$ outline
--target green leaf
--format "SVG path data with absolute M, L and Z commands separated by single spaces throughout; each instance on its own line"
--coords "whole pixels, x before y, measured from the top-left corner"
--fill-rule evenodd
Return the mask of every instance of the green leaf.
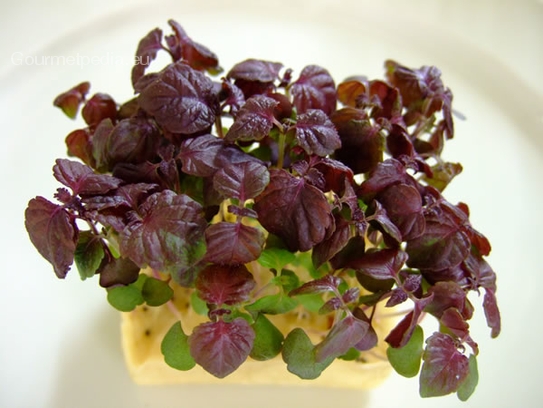
M 173 295 L 173 291 L 169 285 L 165 282 L 161 280 L 154 278 L 150 277 L 145 280 L 143 285 L 141 293 L 146 303 L 150 306 L 159 306 L 167 302 L 171 299 Z
M 120 311 L 124 312 L 128 312 L 133 310 L 139 305 L 144 304 L 144 299 L 141 290 L 137 288 L 135 284 L 132 284 L 127 286 L 118 286 L 108 289 L 107 295 L 107 299 L 110 304 L 115 308 Z
M 284 339 L 284 337 L 280 330 L 276 328 L 270 320 L 264 314 L 259 314 L 252 327 L 255 332 L 255 338 L 251 352 L 250 357 L 259 361 L 264 361 L 272 358 L 276 356 L 280 353 Z
M 209 310 L 205 301 L 203 300 L 198 296 L 196 291 L 193 291 L 190 298 L 192 308 L 196 313 L 200 315 L 207 316 Z
M 344 354 L 338 357 L 339 359 L 347 361 L 353 361 L 360 357 L 360 351 L 359 351 L 353 347 L 352 347 Z
M 295 308 L 299 304 L 298 301 L 282 293 L 277 294 L 265 296 L 259 299 L 253 303 L 244 307 L 248 312 L 258 312 L 268 314 L 283 314 L 288 312 Z
M 196 364 L 190 353 L 188 342 L 188 336 L 183 331 L 180 322 L 176 322 L 171 327 L 163 339 L 161 345 L 161 350 L 165 361 L 169 366 L 178 370 L 186 371 L 192 369 Z
M 94 276 L 100 265 L 104 256 L 104 251 L 101 240 L 89 231 L 80 232 L 74 255 L 75 263 L 80 275 L 81 279 L 84 280 L 93 276 Z
M 131 285 L 138 289 L 141 292 L 143 289 L 143 287 L 147 279 L 149 279 L 149 276 L 144 273 L 140 273 L 136 282 L 132 283 Z
M 465 380 L 460 386 L 457 392 L 457 395 L 460 400 L 464 402 L 468 400 L 475 390 L 479 380 L 477 360 L 476 361 L 476 356 L 472 354 L 469 358 L 469 374 Z
M 283 287 L 284 291 L 288 293 L 292 290 L 300 286 L 300 281 L 297 275 L 293 271 L 286 269 L 282 269 L 280 275 L 273 278 L 272 282 L 279 286 Z
M 414 331 L 408 343 L 404 346 L 400 348 L 395 348 L 389 347 L 387 350 L 387 356 L 392 366 L 398 374 L 408 378 L 414 377 L 418 374 L 420 367 L 423 350 L 423 343 L 424 339 L 423 330 L 420 326 L 417 326 Z
M 308 311 L 318 313 L 320 309 L 321 309 L 325 302 L 323 299 L 322 294 L 318 293 L 316 294 L 308 294 L 296 295 L 294 299 L 298 300 L 301 305 Z
M 311 251 L 307 251 L 309 252 L 304 252 L 299 254 L 296 259 L 295 265 L 300 267 L 307 271 L 313 279 L 317 279 L 321 278 L 330 272 L 330 267 L 328 263 L 322 264 L 319 268 L 315 268 L 312 259 L 311 255 Z
M 321 362 L 316 362 L 315 351 L 315 347 L 311 342 L 306 333 L 301 328 L 296 328 L 289 333 L 286 338 L 283 345 L 282 357 L 287 366 L 288 371 L 303 379 L 314 379 L 320 376 L 323 370 L 325 369 L 333 362 L 334 358 L 332 357 L 326 359 Z
M 286 265 L 295 261 L 296 257 L 293 253 L 285 249 L 277 248 L 269 248 L 264 250 L 263 250 L 260 256 L 257 261 L 263 267 L 277 271 L 281 271 Z

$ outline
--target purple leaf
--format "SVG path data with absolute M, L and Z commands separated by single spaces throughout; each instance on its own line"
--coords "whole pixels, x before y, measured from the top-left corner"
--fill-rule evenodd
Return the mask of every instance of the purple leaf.
M 315 154 L 323 157 L 331 154 L 337 149 L 341 147 L 341 140 L 333 123 L 322 110 L 310 109 L 304 113 L 299 115 L 295 127 L 296 138 L 299 145 L 310 155 Z
M 246 207 L 240 207 L 233 205 L 229 205 L 227 208 L 228 212 L 232 213 L 234 215 L 242 217 L 257 218 L 258 218 L 258 214 L 253 209 Z
M 432 301 L 433 295 L 430 295 L 424 298 L 418 299 L 415 303 L 414 309 L 405 316 L 388 335 L 384 340 L 392 347 L 396 348 L 403 347 L 410 339 L 417 325 L 425 307 Z
M 221 320 L 214 322 L 209 322 L 201 324 L 194 329 L 188 340 L 191 354 L 195 361 L 207 371 L 218 378 L 224 378 L 235 370 L 247 359 L 253 346 L 255 334 L 250 325 L 242 318 L 237 318 L 230 322 L 225 322 Z
M 78 231 L 75 221 L 67 211 L 60 206 L 52 203 L 42 197 L 37 197 L 29 201 L 28 206 L 25 212 L 25 226 L 31 241 L 36 248 L 43 257 L 52 264 L 57 277 L 61 278 L 65 278 L 74 260 L 74 255 L 78 238 Z
M 279 79 L 279 71 L 283 68 L 283 64 L 255 59 L 248 59 L 235 65 L 227 75 L 227 79 L 234 79 L 234 85 L 243 92 L 245 100 L 256 95 L 266 95 L 274 91 L 276 86 L 274 82 Z
M 377 227 L 373 226 L 383 232 L 391 238 L 398 243 L 402 242 L 403 240 L 400 230 L 398 228 L 392 221 L 388 216 L 386 211 L 379 202 L 374 200 L 371 204 L 370 208 L 374 209 L 374 213 L 366 219 L 369 221 L 373 221 L 374 224 L 377 223 Z
M 235 265 L 231 266 L 223 265 L 215 265 L 211 264 L 199 272 L 195 283 L 199 297 L 208 303 L 214 304 L 219 306 L 224 304 L 231 305 L 245 301 L 249 299 L 249 295 L 256 285 L 254 278 L 244 265 Z
M 337 86 L 337 95 L 338 99 L 343 105 L 355 108 L 359 107 L 360 98 L 362 98 L 366 95 L 367 89 L 365 83 L 367 83 L 367 80 L 363 80 L 363 82 L 360 80 L 353 79 L 349 80 L 346 80 Z
M 364 200 L 368 202 L 387 187 L 393 184 L 402 183 L 416 186 L 416 182 L 406 171 L 406 167 L 399 161 L 395 159 L 387 159 L 377 165 L 377 166 L 374 170 L 370 172 L 369 176 L 361 185 L 358 191 L 358 193 Z
M 272 82 L 279 78 L 279 72 L 283 66 L 282 64 L 273 62 L 255 59 L 248 59 L 237 64 L 228 72 L 227 77 L 236 80 L 253 81 L 265 83 Z
M 243 141 L 258 141 L 269 135 L 269 134 L 275 123 L 274 110 L 279 103 L 270 97 L 259 95 L 255 95 L 247 100 L 238 113 L 233 124 L 225 135 L 226 142 L 233 142 L 238 140 Z
M 192 40 L 186 33 L 180 24 L 171 19 L 168 22 L 175 34 L 166 37 L 166 42 L 175 60 L 181 59 L 193 68 L 199 71 L 207 70 L 216 71 L 220 71 L 220 68 L 218 64 L 218 59 L 216 55 L 206 47 Z
M 334 80 L 326 69 L 315 65 L 309 65 L 304 68 L 301 73 L 299 78 L 291 85 L 291 92 L 294 104 L 300 114 L 304 113 L 311 109 L 320 109 L 329 115 L 336 109 L 337 98 Z
M 401 183 L 388 186 L 377 196 L 377 200 L 381 203 L 386 211 L 389 218 L 398 228 L 404 241 L 408 241 L 418 237 L 425 231 L 425 220 L 423 212 L 421 196 L 416 187 L 406 184 Z
M 357 343 L 354 348 L 360 351 L 370 350 L 377 346 L 378 342 L 378 337 L 376 332 L 371 323 L 370 319 L 366 315 L 363 310 L 359 308 L 355 308 L 353 311 L 353 315 L 359 320 L 366 322 L 368 326 L 366 333 L 362 339 L 362 340 Z
M 407 273 L 407 275 L 404 280 L 402 285 L 405 291 L 412 293 L 415 292 L 419 291 L 421 289 L 422 279 L 422 275 L 418 274 L 411 273 Z M 403 273 L 400 274 L 403 275 Z
M 216 158 L 219 153 L 224 149 L 224 141 L 210 134 L 206 134 L 193 138 L 187 139 L 182 142 L 178 157 L 182 163 L 184 173 L 201 177 L 208 177 L 213 175 L 219 168 Z
M 330 263 L 333 269 L 339 269 L 348 267 L 347 265 L 353 260 L 357 259 L 361 253 L 364 253 L 366 243 L 365 238 L 359 235 L 356 235 L 350 239 L 345 247 L 338 252 L 335 256 L 330 259 Z
M 439 320 L 441 324 L 449 329 L 452 334 L 460 339 L 466 339 L 469 335 L 469 324 L 465 320 L 458 309 L 451 307 L 443 312 Z
M 343 303 L 347 304 L 352 303 L 358 300 L 360 295 L 360 289 L 357 287 L 354 287 L 350 288 L 344 292 L 341 298 L 343 302 Z
M 246 162 L 254 162 L 264 164 L 262 161 L 255 157 L 250 154 L 246 153 L 239 147 L 235 145 L 225 145 L 224 149 L 220 150 L 216 158 L 216 162 L 219 168 L 223 168 L 229 165 L 234 164 L 238 164 Z
M 86 123 L 92 128 L 98 125 L 103 119 L 108 119 L 115 121 L 117 114 L 117 107 L 116 103 L 110 95 L 102 93 L 97 93 L 90 98 L 85 104 L 82 110 L 82 116 Z
M 342 281 L 341 278 L 336 277 L 332 275 L 327 275 L 323 277 L 306 283 L 296 289 L 292 290 L 289 294 L 289 296 L 292 296 L 308 294 L 314 294 L 330 292 L 337 293 L 338 288 Z
M 220 223 L 210 225 L 206 230 L 205 234 L 207 245 L 207 250 L 205 259 L 209 262 L 229 265 L 244 264 L 255 260 L 259 257 L 265 242 L 265 236 L 259 229 L 239 223 L 220 222 Z
M 107 288 L 117 285 L 128 285 L 134 282 L 138 279 L 140 268 L 128 258 L 113 258 L 108 262 L 101 266 L 99 271 L 100 275 L 100 279 L 99 280 L 100 286 Z
M 90 140 L 91 153 L 93 158 L 96 170 L 100 172 L 104 172 L 111 171 L 108 164 L 108 159 L 107 155 L 108 151 L 108 144 L 111 132 L 113 131 L 114 125 L 111 119 L 105 119 L 98 124 L 94 131 Z
M 261 193 L 270 181 L 270 177 L 267 167 L 257 162 L 249 161 L 250 162 L 238 163 L 229 165 L 220 169 L 213 177 L 213 185 L 216 190 L 227 198 L 237 198 L 242 204 L 248 199 L 253 198 Z
M 154 269 L 165 272 L 182 271 L 191 266 L 203 256 L 201 249 L 204 239 L 204 231 L 207 223 L 203 215 L 203 210 L 200 204 L 185 195 L 178 195 L 171 191 L 166 190 L 160 193 L 156 193 L 147 198 L 138 210 L 138 214 L 133 214 L 133 219 L 123 231 L 120 238 L 121 251 L 141 267 L 149 266 Z
M 423 354 L 423 364 L 420 375 L 420 395 L 423 397 L 433 397 L 446 395 L 456 391 L 466 378 L 469 372 L 469 361 L 467 357 L 459 352 L 453 339 L 448 335 L 441 333 L 434 333 L 426 342 L 427 346 Z
M 336 128 L 341 140 L 341 147 L 335 153 L 335 158 L 351 168 L 354 174 L 365 173 L 374 169 L 383 160 L 384 142 L 384 137 L 381 132 L 381 124 L 371 122 L 365 113 L 359 109 L 349 108 L 344 108 L 331 113 L 330 118 Z
M 437 271 L 454 267 L 458 265 L 467 258 L 470 252 L 471 244 L 466 234 L 453 218 L 442 212 L 438 214 L 433 213 L 426 215 L 426 228 L 423 234 L 417 238 L 407 242 L 406 251 L 409 255 L 408 266 L 415 268 L 435 270 Z
M 318 170 L 323 176 L 325 180 L 325 186 L 323 191 L 333 191 L 339 194 L 343 193 L 347 184 L 353 182 L 354 174 L 350 168 L 339 161 L 328 158 L 319 158 L 316 162 L 312 163 L 314 168 Z M 356 199 L 353 193 L 353 197 Z
M 221 108 L 230 107 L 229 112 L 233 117 L 237 116 L 238 111 L 245 102 L 245 97 L 242 90 L 240 88 L 224 79 L 223 80 L 219 93 L 219 97 L 221 101 Z
M 348 316 L 336 323 L 323 341 L 317 345 L 315 350 L 316 354 L 316 361 L 321 362 L 329 358 L 341 356 L 346 353 L 349 349 L 353 347 L 363 339 L 367 332 L 369 325 L 366 321 L 360 320 L 352 315 L 348 315 Z
M 270 182 L 262 194 L 255 198 L 254 210 L 258 213 L 259 220 L 265 229 L 283 239 L 291 251 L 307 251 L 323 240 L 327 234 L 327 230 L 332 224 L 332 218 L 330 214 L 330 206 L 326 197 L 320 190 L 309 184 L 302 178 L 296 178 L 285 171 L 273 169 L 270 173 Z
M 156 58 L 157 52 L 163 48 L 161 43 L 162 39 L 162 30 L 156 28 L 143 37 L 140 41 L 137 48 L 135 58 L 135 65 L 133 66 L 131 76 L 132 84 L 134 88 L 136 84 L 144 74 L 151 62 Z
M 473 308 L 467 297 L 466 292 L 455 282 L 450 281 L 448 282 L 438 282 L 436 283 L 428 289 L 428 293 L 433 294 L 433 300 L 425 307 L 425 311 L 433 315 L 440 319 L 445 311 L 451 308 L 458 310 L 466 321 L 471 318 L 473 313 Z
M 314 246 L 312 253 L 312 260 L 315 267 L 317 268 L 332 258 L 346 246 L 351 237 L 351 228 L 349 223 L 339 215 L 336 215 L 335 228 L 331 236 Z
M 128 222 L 127 213 L 131 210 L 136 210 L 144 200 L 157 186 L 152 184 L 140 183 L 136 184 L 130 184 L 124 185 L 106 195 L 99 195 L 82 198 L 82 201 L 86 208 L 97 221 L 107 226 L 112 226 L 117 232 L 121 232 Z
M 431 66 L 424 66 L 418 69 L 411 69 L 390 60 L 385 62 L 385 66 L 387 71 L 387 77 L 391 84 L 399 89 L 401 94 L 404 106 L 426 117 L 429 117 L 439 110 L 443 111 L 446 133 L 448 138 L 452 138 L 454 133 L 452 117 L 452 94 L 448 88 L 445 88 L 441 79 L 441 71 L 435 67 Z
M 65 159 L 57 159 L 56 164 L 53 168 L 53 172 L 56 179 L 64 185 L 72 189 L 74 195 L 90 195 L 105 194 L 119 187 L 122 182 L 120 179 L 107 175 L 95 174 L 91 168 L 81 163 Z
M 404 127 L 393 124 L 386 139 L 386 145 L 388 150 L 392 157 L 400 159 L 402 156 L 406 156 L 414 158 L 416 155 L 415 148 L 411 139 Z
M 92 167 L 95 167 L 95 162 L 94 158 L 92 154 L 92 144 L 91 140 L 92 136 L 90 129 L 87 128 L 83 129 L 77 129 L 68 134 L 65 140 L 68 156 L 80 158 L 78 159 L 82 160 L 86 164 Z
M 213 83 L 210 79 L 200 72 L 193 69 L 188 65 L 181 62 L 169 64 L 157 77 L 141 91 L 139 98 L 139 105 L 149 114 L 154 116 L 160 126 L 170 133 L 191 134 L 205 131 L 212 126 L 219 111 L 219 102 L 214 90 Z
M 404 265 L 407 259 L 407 254 L 399 249 L 388 249 L 372 251 L 368 251 L 349 263 L 350 267 L 356 270 L 357 274 L 363 274 L 371 277 L 375 279 L 385 280 L 397 277 L 399 272 Z
M 403 120 L 401 115 L 403 106 L 398 89 L 389 85 L 385 82 L 378 80 L 374 80 L 369 83 L 369 96 L 375 101 L 375 96 L 378 98 L 379 102 L 372 113 L 372 117 L 376 119 L 383 117 L 389 120 L 393 123 L 398 123 L 403 124 Z
M 93 153 L 96 159 L 99 167 L 104 166 L 109 170 L 113 170 L 114 166 L 119 163 L 129 163 L 138 164 L 155 158 L 160 138 L 159 130 L 152 122 L 145 118 L 135 117 L 121 120 L 115 127 L 106 131 L 101 124 L 98 129 L 93 138 Z M 96 142 L 100 139 L 100 143 Z
M 73 119 L 76 117 L 78 111 L 80 106 L 85 100 L 86 95 L 90 88 L 90 82 L 82 82 L 69 90 L 57 96 L 53 102 L 54 106 L 58 107 L 69 117 Z
M 337 310 L 343 306 L 342 300 L 341 299 L 337 297 L 333 297 L 325 302 L 324 304 L 318 311 L 319 314 L 327 314 L 333 311 Z
M 398 305 L 404 302 L 408 299 L 408 295 L 404 289 L 400 288 L 395 288 L 391 293 L 390 297 L 387 302 L 385 306 L 386 307 L 393 307 Z
M 495 294 L 493 290 L 487 288 L 484 295 L 483 306 L 486 319 L 488 325 L 491 329 L 491 337 L 493 338 L 497 337 L 500 333 L 501 329 L 501 319 L 499 310 Z
M 471 253 L 463 263 L 463 272 L 468 273 L 473 282 L 477 287 L 481 286 L 489 289 L 495 292 L 497 288 L 496 285 L 496 275 L 490 265 L 486 262 L 478 251 L 472 248 Z

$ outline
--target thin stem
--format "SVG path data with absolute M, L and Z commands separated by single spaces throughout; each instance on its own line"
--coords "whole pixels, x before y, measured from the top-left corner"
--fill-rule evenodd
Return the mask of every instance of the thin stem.
M 170 299 L 166 304 L 168 308 L 177 320 L 181 321 L 182 319 L 181 315 L 179 311 L 172 300 Z M 158 270 L 152 269 L 152 273 L 153 277 L 157 279 L 162 281 L 162 278 Z
M 169 300 L 166 304 L 169 309 L 178 321 L 181 321 L 182 319 L 181 315 L 179 311 L 176 307 L 172 300 Z
M 277 167 L 278 169 L 282 169 L 284 165 L 285 146 L 286 142 L 286 136 L 283 132 L 279 134 L 278 147 L 278 156 Z
M 219 138 L 223 139 L 224 137 L 224 135 L 222 125 L 221 115 L 217 115 L 215 121 L 215 127 Z

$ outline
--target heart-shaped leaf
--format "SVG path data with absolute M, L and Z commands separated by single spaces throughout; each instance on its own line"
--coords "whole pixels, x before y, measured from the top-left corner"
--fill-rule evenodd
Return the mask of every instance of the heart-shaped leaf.
M 220 72 L 221 70 L 218 64 L 218 58 L 213 52 L 203 45 L 194 41 L 188 36 L 183 28 L 177 21 L 170 19 L 168 22 L 175 34 L 166 37 L 166 42 L 175 60 L 182 59 L 193 68 L 197 70 L 208 70 L 212 72 Z
M 213 175 L 220 167 L 216 162 L 216 157 L 224 148 L 224 141 L 210 134 L 206 134 L 193 138 L 187 139 L 182 142 L 178 158 L 181 160 L 183 167 L 182 169 L 184 173 L 201 177 L 208 177 Z
M 252 275 L 244 265 L 231 266 L 221 265 L 209 265 L 198 273 L 195 284 L 200 298 L 211 304 L 220 305 L 226 304 L 230 305 L 242 302 L 249 298 L 249 293 L 252 291 L 256 284 Z
M 334 125 L 327 115 L 321 109 L 311 109 L 299 115 L 295 127 L 295 133 L 298 144 L 305 150 L 307 154 L 315 154 L 323 157 L 331 154 L 337 149 L 341 147 L 341 140 Z
M 171 133 L 190 134 L 204 131 L 214 124 L 216 116 L 219 111 L 219 105 L 217 97 L 214 91 L 213 82 L 201 72 L 195 70 L 183 62 L 178 62 L 169 65 L 153 80 L 142 90 L 138 99 L 140 107 L 155 118 L 160 126 Z
M 78 162 L 66 159 L 57 159 L 53 171 L 55 178 L 64 185 L 72 189 L 74 195 L 93 195 L 104 194 L 120 186 L 123 180 L 104 174 L 95 174 L 93 170 L 88 166 Z
M 368 329 L 369 325 L 368 323 L 355 317 L 351 314 L 336 323 L 323 341 L 316 346 L 315 356 L 317 362 L 321 362 L 326 361 L 331 358 L 336 358 L 346 353 L 364 338 Z
M 251 81 L 255 81 L 265 83 L 272 82 L 278 79 L 279 72 L 283 66 L 281 63 L 272 62 L 258 59 L 248 59 L 233 66 L 231 70 L 227 73 L 227 78 L 238 80 Z
M 447 395 L 458 390 L 460 386 L 466 379 L 469 373 L 469 359 L 458 350 L 454 341 L 449 335 L 437 332 L 427 339 L 426 344 L 426 348 L 423 354 L 423 364 L 420 375 L 420 395 L 423 397 L 431 397 Z
M 392 366 L 397 373 L 405 377 L 410 378 L 416 376 L 419 372 L 423 350 L 423 345 L 424 337 L 422 328 L 417 325 L 410 339 L 403 347 L 397 348 L 388 347 L 387 352 L 387 356 Z
M 156 57 L 159 50 L 164 49 L 161 43 L 162 39 L 162 29 L 156 28 L 149 32 L 146 36 L 141 39 L 138 45 L 136 52 L 135 64 L 131 74 L 132 85 L 135 86 L 138 81 L 144 74 L 149 65 Z
M 278 355 L 281 351 L 284 337 L 280 330 L 276 327 L 273 324 L 265 315 L 260 313 L 255 320 L 252 327 L 255 332 L 255 337 L 252 351 L 251 349 L 250 357 L 258 361 L 263 361 L 268 360 Z
M 191 354 L 195 361 L 207 371 L 216 377 L 221 378 L 225 377 L 237 369 L 248 357 L 253 347 L 255 333 L 247 321 L 242 318 L 237 318 L 229 322 L 219 320 L 215 322 L 209 322 L 201 324 L 194 329 L 188 340 Z
M 265 242 L 265 237 L 261 230 L 239 223 L 220 222 L 220 223 L 210 225 L 205 231 L 205 235 L 207 246 L 207 250 L 205 259 L 209 262 L 229 265 L 244 264 L 255 260 L 259 257 Z
M 242 204 L 248 199 L 253 198 L 260 194 L 269 182 L 270 176 L 267 168 L 262 164 L 252 161 L 240 163 L 235 163 L 220 169 L 213 177 L 213 185 L 216 190 L 228 198 L 237 198 Z
M 279 103 L 272 98 L 262 95 L 255 95 L 247 100 L 238 113 L 233 124 L 229 129 L 225 136 L 225 140 L 229 142 L 240 141 L 258 141 L 269 135 L 270 132 L 274 125 L 275 118 L 274 115 L 274 109 Z
M 54 204 L 42 197 L 37 197 L 29 201 L 27 209 L 25 211 L 25 226 L 32 243 L 43 257 L 52 264 L 57 277 L 61 278 L 65 278 L 73 262 L 78 239 L 78 230 L 74 220 L 67 211 L 60 206 Z
M 406 253 L 398 249 L 387 248 L 387 249 L 368 251 L 356 259 L 351 261 L 348 265 L 357 271 L 357 275 L 362 274 L 369 276 L 375 279 L 384 280 L 394 278 L 396 277 L 408 258 Z
M 328 229 L 332 223 L 332 217 L 330 213 L 330 205 L 324 194 L 320 190 L 306 182 L 303 178 L 297 178 L 282 170 L 271 170 L 270 175 L 270 182 L 262 194 L 255 198 L 254 210 L 257 211 L 260 223 L 270 232 L 282 238 L 291 251 L 307 251 L 325 238 Z
M 276 294 L 264 296 L 260 298 L 253 303 L 244 307 L 246 310 L 252 312 L 258 312 L 266 314 L 270 314 L 274 315 L 287 313 L 292 310 L 299 305 L 299 302 L 283 293 Z
M 161 343 L 161 353 L 163 354 L 166 364 L 175 369 L 185 371 L 192 369 L 196 364 L 190 353 L 190 349 L 188 343 L 188 337 L 184 332 L 181 326 L 180 322 L 175 322 L 166 334 Z
M 293 102 L 299 113 L 304 113 L 311 109 L 319 109 L 328 115 L 335 110 L 337 102 L 335 83 L 333 79 L 327 70 L 317 65 L 309 65 L 304 68 L 300 74 L 299 78 L 291 85 L 291 93 L 293 98 Z
M 167 190 L 152 195 L 138 208 L 138 213 L 122 232 L 121 237 L 121 251 L 128 256 L 141 267 L 149 266 L 154 269 L 164 272 L 181 272 L 202 258 L 201 247 L 204 241 L 204 231 L 207 224 L 203 215 L 203 210 L 200 204 L 183 194 L 178 195 L 171 191 Z
M 103 243 L 100 238 L 97 237 L 89 231 L 82 231 L 79 235 L 77 245 L 74 256 L 75 263 L 79 272 L 81 279 L 84 280 L 93 276 L 96 274 L 105 255 L 104 250 Z
M 284 362 L 287 363 L 287 370 L 292 373 L 303 379 L 314 379 L 319 377 L 324 369 L 326 369 L 335 359 L 331 357 L 323 361 L 317 362 L 315 354 L 315 347 L 305 332 L 301 328 L 296 328 L 288 334 L 283 344 L 282 357 Z

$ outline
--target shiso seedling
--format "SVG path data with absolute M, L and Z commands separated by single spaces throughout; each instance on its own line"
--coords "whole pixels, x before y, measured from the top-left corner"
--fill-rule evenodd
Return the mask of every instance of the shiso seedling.
M 404 314 L 386 337 L 389 361 L 401 376 L 419 376 L 421 397 L 439 396 L 456 392 L 463 401 L 474 391 L 478 377 L 476 359 L 479 351 L 467 324 L 475 311 L 467 293 L 483 293 L 482 307 L 493 338 L 500 333 L 500 317 L 496 299 L 496 276 L 485 259 L 491 249 L 489 241 L 470 224 L 468 205 L 447 202 L 442 191 L 462 169 L 461 164 L 445 162 L 441 155 L 445 142 L 453 137 L 452 92 L 442 82 L 440 70 L 431 66 L 411 69 L 391 60 L 385 62 L 385 80 L 352 77 L 336 85 L 328 70 L 309 64 L 297 75 L 281 63 L 249 58 L 233 66 L 223 77 L 216 54 L 190 38 L 179 24 L 171 20 L 172 35 L 163 36 L 162 29 L 154 29 L 139 42 L 131 77 L 135 98 L 120 104 L 105 92 L 89 96 L 90 84 L 86 81 L 59 95 L 53 103 L 74 119 L 80 110 L 86 125 L 66 137 L 69 158 L 56 159 L 53 175 L 63 186 L 57 189 L 54 203 L 40 196 L 30 200 L 25 215 L 27 232 L 39 253 L 51 263 L 58 278 L 65 278 L 74 262 L 83 280 L 97 276 L 110 304 L 125 313 L 145 303 L 149 308 L 170 302 L 175 285 L 193 288 L 189 303 L 207 313 L 208 320 L 186 334 L 178 321 L 161 342 L 166 364 L 186 371 L 197 364 L 220 379 L 230 374 L 248 359 L 265 360 L 281 355 L 288 371 L 304 379 L 316 378 L 338 357 L 361 365 L 360 352 L 374 348 L 378 341 L 372 322 L 376 305 L 404 306 Z M 297 307 L 307 308 L 306 313 L 330 315 L 330 327 L 314 345 L 302 327 L 282 334 L 268 317 L 287 313 Z M 437 331 L 426 336 L 419 324 L 426 314 L 438 320 Z M 158 52 L 170 54 L 172 62 L 156 72 L 149 72 Z M 255 276 L 255 262 L 267 275 Z

